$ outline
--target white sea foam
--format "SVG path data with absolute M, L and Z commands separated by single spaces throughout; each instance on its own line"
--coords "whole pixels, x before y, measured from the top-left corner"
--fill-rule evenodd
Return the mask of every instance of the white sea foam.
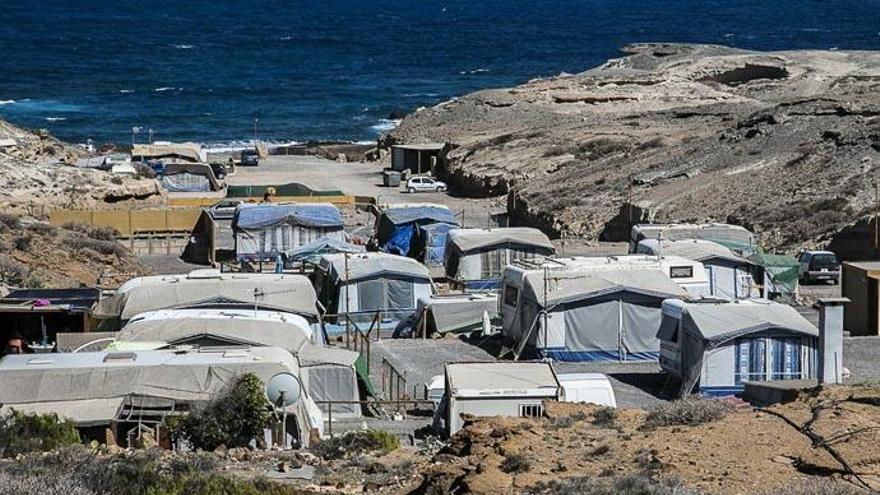
M 16 103 L 16 100 L 11 100 L 11 99 L 9 100 L 0 100 L 0 105 L 7 105 Z
M 118 91 L 120 92 L 118 93 L 125 94 L 134 93 L 134 90 L 132 89 L 122 89 Z
M 66 118 L 62 117 L 46 117 L 45 120 L 51 122 L 63 121 L 67 120 Z
M 181 91 L 185 88 L 181 87 L 161 87 L 153 89 L 156 92 L 177 91 Z
M 474 70 L 466 71 L 460 71 L 459 74 L 464 75 L 472 75 L 482 73 L 486 73 L 490 72 L 490 70 L 486 68 L 479 68 Z
M 176 44 L 173 46 L 177 49 L 190 49 L 194 48 L 194 45 L 186 44 Z
M 395 119 L 380 119 L 378 123 L 370 126 L 371 129 L 379 133 L 387 132 L 394 129 L 400 124 L 401 120 Z

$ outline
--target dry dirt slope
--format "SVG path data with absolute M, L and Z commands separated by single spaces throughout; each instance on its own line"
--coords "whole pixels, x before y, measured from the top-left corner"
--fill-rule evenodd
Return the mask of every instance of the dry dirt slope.
M 538 419 L 510 418 L 488 418 L 471 421 L 435 459 L 422 484 L 413 493 L 421 494 L 462 493 L 499 494 L 530 492 L 542 483 L 585 477 L 606 479 L 636 475 L 654 479 L 679 478 L 684 487 L 708 494 L 803 493 L 774 491 L 800 483 L 814 484 L 836 479 L 848 487 L 880 489 L 880 389 L 873 387 L 834 387 L 808 394 L 796 402 L 775 406 L 763 411 L 741 408 L 716 421 L 694 426 L 670 426 L 646 427 L 646 412 L 637 410 L 621 410 L 616 420 L 595 425 L 598 408 L 590 405 L 548 404 L 547 417 Z
M 631 201 L 636 220 L 705 221 L 733 221 L 755 229 L 766 246 L 788 248 L 828 241 L 836 232 L 870 213 L 875 197 L 873 182 L 880 174 L 880 52 L 800 51 L 758 53 L 717 46 L 665 44 L 644 44 L 625 47 L 625 56 L 580 74 L 532 81 L 514 88 L 482 91 L 411 114 L 381 144 L 440 141 L 453 143 L 444 174 L 458 192 L 466 194 L 506 194 L 516 180 L 516 216 L 521 223 L 536 223 L 552 234 L 616 240 L 626 235 L 627 224 L 612 221 Z

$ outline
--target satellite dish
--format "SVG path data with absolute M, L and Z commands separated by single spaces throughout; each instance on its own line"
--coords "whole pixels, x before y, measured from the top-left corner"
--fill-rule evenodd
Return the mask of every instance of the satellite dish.
M 269 401 L 276 407 L 287 407 L 299 401 L 302 394 L 302 386 L 300 380 L 295 376 L 289 373 L 278 373 L 268 380 L 266 387 L 266 394 Z

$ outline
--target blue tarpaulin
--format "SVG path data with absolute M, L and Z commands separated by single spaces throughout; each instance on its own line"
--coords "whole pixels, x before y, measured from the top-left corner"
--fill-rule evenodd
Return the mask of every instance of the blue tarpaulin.
M 443 266 L 447 234 L 451 230 L 459 227 L 446 223 L 433 223 L 431 224 L 423 225 L 419 227 L 419 239 L 423 252 L 423 258 L 424 264 L 431 266 Z
M 327 237 L 323 237 L 316 241 L 293 250 L 287 254 L 287 263 L 306 262 L 318 263 L 321 257 L 326 254 L 341 253 L 358 253 L 366 251 L 363 246 L 352 244 Z
M 442 223 L 456 225 L 454 214 L 447 208 L 439 206 L 427 205 L 423 206 L 400 207 L 385 209 L 380 217 L 377 238 L 383 251 L 408 257 L 412 252 L 412 238 L 418 235 L 418 226 L 427 224 Z
M 343 220 L 340 212 L 335 206 L 323 204 L 268 204 L 241 205 L 236 211 L 233 223 L 233 228 L 252 229 L 257 229 L 282 223 L 287 223 L 309 227 L 343 227 Z

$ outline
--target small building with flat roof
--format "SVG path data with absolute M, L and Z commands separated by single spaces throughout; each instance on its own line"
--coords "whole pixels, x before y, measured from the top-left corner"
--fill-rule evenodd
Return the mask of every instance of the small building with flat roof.
M 401 171 L 408 170 L 418 174 L 429 173 L 433 173 L 436 167 L 444 157 L 447 145 L 444 143 L 428 143 L 422 144 L 393 145 L 391 148 L 391 168 L 396 171 Z
M 841 283 L 842 297 L 848 298 L 851 302 L 844 306 L 844 330 L 849 332 L 853 336 L 875 336 L 880 335 L 880 329 L 878 324 L 880 309 L 880 287 L 877 282 L 880 278 L 880 261 L 865 261 L 861 262 L 846 262 L 841 265 Z

